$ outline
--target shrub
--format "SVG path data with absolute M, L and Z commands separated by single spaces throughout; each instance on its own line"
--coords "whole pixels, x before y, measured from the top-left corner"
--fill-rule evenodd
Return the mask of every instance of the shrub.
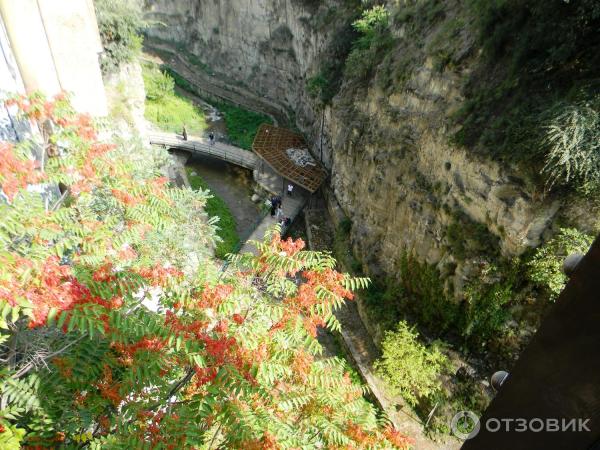
M 511 316 L 508 306 L 514 295 L 511 282 L 502 278 L 504 274 L 500 273 L 495 267 L 491 266 L 481 274 L 479 278 L 466 286 L 465 293 L 466 304 L 461 332 L 472 348 L 482 348 L 490 341 L 501 336 L 504 326 Z M 487 278 L 493 278 L 493 282 L 482 282 Z
M 166 97 L 174 95 L 174 88 L 175 84 L 173 79 L 170 75 L 159 70 L 151 70 L 144 73 L 144 85 L 147 99 L 154 101 L 159 101 L 165 99 Z
M 232 144 L 248 150 L 252 150 L 252 144 L 260 125 L 264 123 L 273 124 L 272 120 L 269 116 L 242 108 L 234 104 L 222 101 L 218 102 L 208 101 L 214 106 L 223 113 L 225 122 L 227 126 L 227 134 Z M 194 85 L 171 68 L 163 65 L 162 69 L 172 77 L 176 85 L 182 89 L 199 97 L 202 97 L 201 93 L 196 89 Z
M 121 64 L 132 61 L 140 52 L 142 43 L 140 32 L 146 25 L 142 13 L 140 0 L 94 0 L 100 35 L 105 52 L 101 60 L 101 65 L 103 73 L 115 72 Z
M 464 260 L 469 257 L 484 255 L 491 257 L 495 257 L 499 255 L 499 251 L 500 245 L 499 238 L 490 232 L 485 224 L 476 221 L 472 219 L 465 213 L 459 210 L 452 210 L 452 222 L 448 225 L 445 236 L 449 247 L 455 257 L 460 260 Z
M 557 107 L 555 115 L 546 127 L 546 143 L 548 150 L 546 157 L 546 163 L 543 169 L 548 177 L 548 186 L 559 184 L 581 186 L 596 186 L 600 184 L 600 111 L 589 102 L 571 105 L 561 105 Z
M 388 28 L 389 20 L 389 13 L 384 6 L 379 5 L 363 12 L 362 17 L 353 23 L 354 29 L 361 34 L 353 43 L 352 50 L 348 56 L 345 67 L 345 75 L 350 78 L 359 79 L 365 79 L 378 62 L 382 59 L 385 51 L 389 49 L 393 41 Z
M 562 265 L 565 258 L 570 254 L 578 252 L 586 253 L 593 241 L 593 237 L 573 228 L 562 228 L 556 236 L 544 245 L 538 248 L 531 260 L 528 264 L 529 268 L 528 273 L 530 280 L 548 291 L 553 302 L 556 299 L 566 284 L 567 278 L 562 271 Z
M 137 449 L 146 448 L 331 448 L 346 445 L 357 449 L 367 441 L 375 448 L 408 448 L 408 439 L 392 427 L 381 427 L 374 407 L 363 399 L 363 387 L 355 383 L 338 358 L 323 358 L 316 327 L 340 330 L 334 311 L 368 282 L 336 272 L 331 255 L 303 250 L 303 241 L 281 240 L 276 232 L 257 245 L 258 256 L 248 253 L 231 259 L 229 271 L 212 259 L 208 251 L 214 242 L 214 228 L 203 209 L 207 194 L 172 186 L 161 176 L 157 149 L 101 143 L 89 116 L 75 114 L 62 98 L 50 102 L 40 96 L 11 98 L 22 119 L 47 125 L 48 134 L 34 136 L 35 142 L 0 143 L 0 184 L 5 201 L 0 202 L 0 358 L 2 362 L 0 432 L 1 448 Z M 51 148 L 60 141 L 62 150 L 43 160 L 43 170 L 31 159 L 33 148 Z M 38 184 L 65 186 L 63 196 L 41 196 Z
M 272 124 L 272 120 L 269 116 L 253 111 L 248 110 L 231 103 L 223 102 L 212 103 L 219 111 L 223 113 L 225 122 L 227 126 L 227 134 L 232 144 L 247 150 L 251 150 L 257 131 L 261 124 L 266 123 Z
M 185 125 L 189 134 L 203 135 L 206 125 L 204 112 L 193 104 L 190 100 L 178 94 L 174 90 L 174 81 L 171 76 L 162 72 L 155 66 L 143 65 L 143 75 L 146 93 L 145 117 L 163 130 L 177 133 L 181 133 L 184 125 Z
M 403 307 L 406 311 L 415 315 L 419 323 L 431 330 L 435 330 L 438 335 L 457 326 L 461 312 L 460 307 L 446 294 L 443 281 L 439 271 L 435 266 L 419 261 L 407 252 L 403 252 L 400 259 L 400 272 L 401 284 L 406 294 L 406 300 Z
M 600 43 L 596 37 L 600 21 L 600 3 L 595 0 L 561 1 L 534 0 L 530 1 L 504 0 L 469 0 L 465 4 L 476 30 L 483 57 L 473 69 L 465 88 L 465 107 L 455 117 L 462 128 L 455 136 L 455 142 L 476 151 L 482 151 L 510 164 L 520 163 L 522 170 L 537 182 L 545 182 L 540 175 L 544 159 L 539 157 L 539 149 L 544 147 L 547 137 L 546 131 L 548 111 L 552 111 L 557 100 L 569 104 L 592 99 L 597 91 L 597 75 L 600 62 Z
M 385 380 L 412 406 L 416 406 L 420 399 L 430 397 L 439 393 L 441 389 L 440 375 L 447 364 L 447 359 L 435 345 L 426 346 L 419 342 L 418 333 L 405 322 L 401 320 L 395 331 L 386 331 L 382 346 L 383 355 L 375 364 L 375 370 Z

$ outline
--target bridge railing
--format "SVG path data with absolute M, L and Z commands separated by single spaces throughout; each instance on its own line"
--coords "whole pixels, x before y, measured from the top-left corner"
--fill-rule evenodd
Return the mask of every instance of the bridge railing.
M 153 133 L 149 135 L 149 140 L 151 144 L 161 145 L 186 150 L 197 153 L 215 157 L 250 169 L 256 168 L 258 164 L 258 158 L 252 153 L 246 150 L 241 149 L 225 144 L 218 143 L 210 144 L 197 139 L 192 139 L 184 140 L 178 137 L 174 134 L 158 133 Z

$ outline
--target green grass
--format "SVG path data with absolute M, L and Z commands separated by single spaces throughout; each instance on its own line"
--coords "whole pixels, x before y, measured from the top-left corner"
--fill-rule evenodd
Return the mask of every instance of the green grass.
M 214 106 L 223 113 L 229 139 L 232 144 L 244 149 L 250 150 L 258 129 L 261 124 L 266 123 L 273 124 L 272 120 L 269 116 L 245 109 L 228 102 L 215 102 L 205 99 L 206 101 Z M 161 68 L 171 76 L 178 87 L 191 93 L 201 98 L 203 98 L 200 92 L 196 90 L 193 84 L 174 70 L 166 65 Z
M 229 253 L 237 251 L 240 240 L 236 230 L 236 222 L 234 217 L 227 205 L 223 200 L 212 192 L 204 180 L 198 175 L 192 175 L 193 169 L 188 167 L 186 171 L 192 189 L 196 190 L 200 189 L 205 190 L 209 190 L 213 197 L 208 200 L 205 209 L 207 213 L 210 217 L 219 217 L 218 228 L 217 235 L 223 240 L 219 244 L 218 242 L 215 253 L 217 257 L 222 259 Z
M 232 144 L 248 150 L 252 150 L 252 144 L 260 125 L 264 123 L 272 124 L 271 118 L 265 115 L 244 109 L 230 103 L 220 102 L 213 105 L 223 113 L 227 128 L 229 138 Z
M 183 126 L 185 123 L 189 135 L 202 135 L 206 128 L 206 123 L 204 113 L 201 109 L 197 107 L 189 100 L 179 95 L 172 89 L 163 92 L 159 98 L 146 98 L 145 109 L 145 118 L 159 127 L 161 130 L 178 133 L 182 132 Z M 143 65 L 143 72 L 144 81 L 147 92 L 152 84 L 160 77 L 158 68 L 155 66 Z

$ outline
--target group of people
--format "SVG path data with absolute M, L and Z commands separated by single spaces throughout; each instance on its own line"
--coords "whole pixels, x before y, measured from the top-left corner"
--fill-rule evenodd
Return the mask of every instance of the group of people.
M 282 201 L 281 197 L 277 195 L 270 198 L 270 211 L 271 217 L 275 217 L 279 224 L 286 227 L 291 223 L 291 219 L 289 217 L 285 217 L 283 212 L 282 205 Z
M 208 136 L 209 140 L 209 145 L 214 145 L 215 141 L 215 136 L 213 132 L 210 132 Z M 185 125 L 183 125 L 182 136 L 184 141 L 186 141 L 188 140 L 188 136 L 187 129 Z

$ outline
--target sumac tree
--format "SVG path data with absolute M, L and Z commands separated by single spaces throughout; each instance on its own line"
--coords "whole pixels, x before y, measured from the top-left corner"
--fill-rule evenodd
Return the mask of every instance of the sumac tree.
M 124 141 L 115 146 L 102 140 L 88 117 L 75 114 L 63 97 L 48 101 L 39 96 L 13 98 L 7 102 L 42 131 L 30 142 L 0 145 L 0 184 L 5 198 L 0 204 L 0 359 L 0 447 L 127 449 L 138 448 L 406 448 L 410 441 L 379 417 L 371 404 L 363 399 L 363 387 L 352 382 L 340 360 L 320 357 L 321 347 L 316 338 L 317 326 L 340 327 L 332 312 L 367 282 L 334 271 L 334 260 L 328 255 L 304 250 L 303 241 L 281 240 L 276 232 L 257 245 L 258 255 L 235 255 L 225 267 L 210 256 L 215 244 L 215 230 L 203 209 L 207 193 L 172 187 L 160 174 L 161 157 L 151 150 Z M 62 194 L 53 197 L 39 194 L 60 183 Z M 35 160 L 30 157 L 33 148 L 41 149 L 43 157 Z

